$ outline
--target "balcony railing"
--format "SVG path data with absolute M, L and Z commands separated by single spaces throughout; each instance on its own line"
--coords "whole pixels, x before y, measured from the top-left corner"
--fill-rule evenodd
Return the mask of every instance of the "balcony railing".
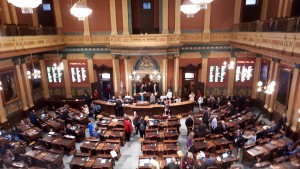
M 288 18 L 276 19 L 272 19 L 261 21 L 257 21 L 244 23 L 236 24 L 234 25 L 233 30 L 235 32 L 300 32 L 300 17 L 295 17 L 293 18 Z
M 3 25 L 5 26 L 0 26 L 0 36 L 26 36 L 43 35 L 63 35 L 63 32 L 61 28 L 51 27 L 39 27 L 21 26 L 10 26 L 12 25 L 7 26 Z

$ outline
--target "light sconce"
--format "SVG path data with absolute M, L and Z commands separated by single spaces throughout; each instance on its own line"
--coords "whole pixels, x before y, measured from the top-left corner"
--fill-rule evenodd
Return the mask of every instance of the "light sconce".
M 3 90 L 2 82 L 0 80 L 0 90 Z
M 267 86 L 263 86 L 263 82 L 261 81 L 260 80 L 257 84 L 258 88 L 257 87 L 257 92 L 262 92 L 262 91 L 266 93 L 267 94 L 273 94 L 273 93 L 275 90 L 276 83 L 275 81 L 271 81 Z
M 150 75 L 150 79 L 153 81 L 160 81 L 161 77 L 161 76 L 155 69 L 153 73 L 153 74 Z
M 63 70 L 64 69 L 64 65 L 59 55 L 58 50 L 57 48 L 57 54 L 59 59 L 57 59 L 61 61 L 60 62 L 59 64 L 55 63 L 53 64 L 53 68 L 59 70 Z
M 141 76 L 137 74 L 136 71 L 133 71 L 131 75 L 129 75 L 129 79 L 135 81 L 139 81 L 140 77 Z

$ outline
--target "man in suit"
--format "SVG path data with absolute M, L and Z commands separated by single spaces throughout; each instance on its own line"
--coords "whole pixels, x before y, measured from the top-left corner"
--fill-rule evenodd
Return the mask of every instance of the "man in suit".
M 224 120 L 220 123 L 219 123 L 215 131 L 216 134 L 226 134 L 227 132 L 227 130 L 226 125 Z
M 186 128 L 187 126 L 187 130 L 189 133 L 189 127 L 193 126 L 194 125 L 194 121 L 191 115 L 189 115 L 185 122 Z
M 202 120 L 199 121 L 200 125 L 199 123 L 196 133 L 197 137 L 204 137 L 205 135 L 209 133 L 209 131 L 206 124 L 205 123 L 204 125 Z
M 120 97 L 118 97 L 117 101 L 116 99 L 115 109 L 115 113 L 116 117 L 122 117 L 122 100 L 121 102 Z
M 206 111 L 204 113 L 202 117 L 202 120 L 205 125 L 206 123 L 207 129 L 209 126 L 209 121 L 211 113 L 211 109 L 209 106 Z
M 32 111 L 29 116 L 30 117 L 28 117 L 31 123 L 35 126 L 39 125 L 38 124 L 38 120 L 36 115 L 35 110 L 32 110 Z
M 280 119 L 278 125 L 281 126 L 280 129 L 285 126 L 286 122 L 287 122 L 287 118 L 285 112 Z

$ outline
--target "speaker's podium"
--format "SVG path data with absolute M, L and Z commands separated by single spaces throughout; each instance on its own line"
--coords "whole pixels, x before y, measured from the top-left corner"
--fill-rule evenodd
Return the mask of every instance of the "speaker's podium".
M 148 101 L 137 101 L 136 104 L 136 106 L 149 106 L 150 104 L 150 102 Z

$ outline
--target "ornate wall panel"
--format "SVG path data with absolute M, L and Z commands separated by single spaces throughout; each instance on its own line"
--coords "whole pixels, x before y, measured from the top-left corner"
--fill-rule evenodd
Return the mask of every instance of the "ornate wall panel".
M 212 88 L 206 87 L 206 96 L 212 95 L 215 96 L 222 96 L 220 95 L 226 96 L 227 94 L 227 88 Z
M 20 99 L 16 100 L 15 101 L 10 103 L 5 106 L 6 111 L 7 115 L 8 116 L 12 115 L 12 114 L 21 110 L 22 110 L 22 104 Z

